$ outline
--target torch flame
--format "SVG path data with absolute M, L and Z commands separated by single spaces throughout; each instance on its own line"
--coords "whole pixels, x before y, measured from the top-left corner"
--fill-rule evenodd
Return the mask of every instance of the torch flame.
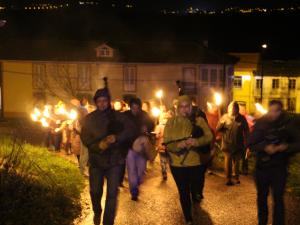
M 220 106 L 222 103 L 222 97 L 220 93 L 216 92 L 214 95 L 215 104 L 218 106 Z
M 68 115 L 69 119 L 74 120 L 77 118 L 77 112 L 76 111 L 72 109 L 70 112 L 69 114 L 68 112 Z
M 31 115 L 31 119 L 36 122 L 38 121 L 38 116 L 36 114 L 32 113 Z
M 155 117 L 159 117 L 161 113 L 161 110 L 159 108 L 155 107 L 153 107 L 151 111 L 153 116 Z
M 43 127 L 49 127 L 49 123 L 47 122 L 46 118 L 43 117 L 43 119 L 42 117 L 40 121 Z
M 160 99 L 163 97 L 163 91 L 162 90 L 158 90 L 156 93 L 156 97 Z
M 262 114 L 266 114 L 267 112 L 267 111 L 260 103 L 256 103 L 255 106 L 256 106 L 256 110 Z

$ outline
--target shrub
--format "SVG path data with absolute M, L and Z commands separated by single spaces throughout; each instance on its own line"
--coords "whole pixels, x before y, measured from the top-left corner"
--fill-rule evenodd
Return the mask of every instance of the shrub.
M 0 138 L 0 224 L 14 225 L 16 224 L 29 225 L 33 225 L 37 224 L 42 225 L 63 225 L 72 224 L 72 221 L 77 217 L 81 210 L 80 203 L 80 194 L 84 185 L 83 179 L 76 165 L 48 151 L 46 148 L 38 147 L 7 138 Z

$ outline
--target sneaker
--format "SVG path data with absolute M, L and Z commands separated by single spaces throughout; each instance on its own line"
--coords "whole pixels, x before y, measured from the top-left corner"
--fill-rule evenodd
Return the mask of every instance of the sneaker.
M 138 201 L 138 196 L 132 196 L 131 199 L 133 201 Z
M 226 185 L 229 186 L 233 186 L 235 184 L 230 180 L 226 182 Z
M 236 179 L 235 183 L 238 184 L 240 184 L 240 180 L 238 179 Z
M 163 180 L 166 181 L 167 179 L 167 174 L 163 174 Z
M 95 214 L 93 219 L 94 225 L 100 225 L 101 219 L 101 215 Z

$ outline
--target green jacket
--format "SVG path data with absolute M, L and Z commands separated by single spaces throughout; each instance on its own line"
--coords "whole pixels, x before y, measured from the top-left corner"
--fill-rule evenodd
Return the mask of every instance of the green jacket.
M 168 143 L 168 142 L 190 137 L 192 132 L 193 125 L 189 119 L 181 116 L 175 116 L 167 121 L 164 131 L 164 143 Z M 171 142 L 173 143 L 167 144 L 167 148 L 171 159 L 170 162 L 171 165 L 177 167 L 183 167 L 196 166 L 201 165 L 200 154 L 197 152 L 192 150 L 188 152 L 185 159 L 183 165 L 181 163 L 185 156 L 185 154 L 175 154 L 181 151 L 177 146 L 178 142 Z M 200 137 L 195 139 L 195 146 L 193 147 L 198 147 L 208 145 L 213 140 L 213 136 L 209 127 L 205 120 L 201 117 L 197 117 L 196 120 L 195 125 L 200 127 L 203 131 L 204 135 Z

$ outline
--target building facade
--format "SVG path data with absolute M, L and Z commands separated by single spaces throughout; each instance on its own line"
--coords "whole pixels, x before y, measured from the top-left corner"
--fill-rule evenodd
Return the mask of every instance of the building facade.
M 27 116 L 34 105 L 44 104 L 48 103 L 53 104 L 60 100 L 67 102 L 73 98 L 85 95 L 91 97 L 97 89 L 103 87 L 103 77 L 107 77 L 110 89 L 113 99 L 127 99 L 133 96 L 137 96 L 144 100 L 150 100 L 155 99 L 155 92 L 160 89 L 164 91 L 163 101 L 167 106 L 171 106 L 172 102 L 178 95 L 176 81 L 180 80 L 183 85 L 184 92 L 194 97 L 199 104 L 205 108 L 206 102 L 211 100 L 212 92 L 217 91 L 227 93 L 228 102 L 231 97 L 230 93 L 233 73 L 233 64 L 236 59 L 228 57 L 230 60 L 225 63 L 220 63 L 225 58 L 220 59 L 215 57 L 205 56 L 209 50 L 202 48 L 194 48 L 194 51 L 200 51 L 201 59 L 198 52 L 190 52 L 191 57 L 185 57 L 186 51 L 191 51 L 187 47 L 193 47 L 188 45 L 176 49 L 176 45 L 162 50 L 164 56 L 154 54 L 148 49 L 144 51 L 143 55 L 134 56 L 130 55 L 130 51 L 115 45 L 103 43 L 94 47 L 90 58 L 82 56 L 75 59 L 73 58 L 31 60 L 10 58 L 1 60 L 1 75 L 2 81 L 1 85 L 2 95 L 1 107 L 4 117 L 16 117 Z M 175 57 L 177 53 L 180 57 Z M 144 55 L 148 53 L 146 57 Z
M 262 60 L 261 61 L 259 53 L 232 53 L 241 59 L 234 67 L 233 95 L 233 99 L 246 107 L 247 111 L 252 114 L 256 112 L 255 103 L 261 103 L 266 108 L 268 104 L 271 100 L 282 100 L 284 107 L 287 111 L 298 113 L 300 112 L 300 61 L 294 61 Z

